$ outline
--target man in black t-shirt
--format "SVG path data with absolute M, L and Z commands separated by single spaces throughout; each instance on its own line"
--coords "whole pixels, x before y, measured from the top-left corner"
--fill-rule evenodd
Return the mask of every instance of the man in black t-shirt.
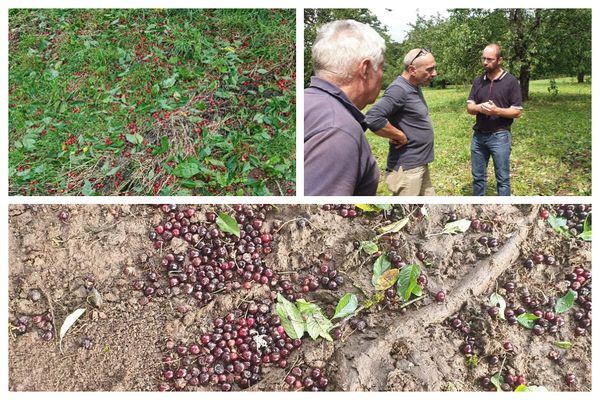
M 481 59 L 485 70 L 484 74 L 476 78 L 473 85 L 467 101 L 467 113 L 477 116 L 471 146 L 471 155 L 474 196 L 485 196 L 487 184 L 487 168 L 490 156 L 492 157 L 497 184 L 497 195 L 502 196 L 510 196 L 511 192 L 510 183 L 510 155 L 512 143 L 511 130 L 513 119 L 518 118 L 522 115 L 522 98 L 519 84 L 516 78 L 501 68 L 503 60 L 500 46 L 496 44 L 490 44 L 483 51 Z

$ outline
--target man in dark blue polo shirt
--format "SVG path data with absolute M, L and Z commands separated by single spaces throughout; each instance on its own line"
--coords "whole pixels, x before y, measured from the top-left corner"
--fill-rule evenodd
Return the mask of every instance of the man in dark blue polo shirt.
M 471 146 L 471 154 L 474 196 L 485 196 L 487 185 L 487 168 L 490 156 L 492 157 L 497 184 L 497 195 L 502 196 L 510 196 L 511 192 L 510 179 L 510 156 L 512 144 L 511 127 L 514 119 L 522 116 L 522 99 L 519 83 L 515 77 L 501 68 L 503 60 L 500 46 L 496 44 L 490 44 L 483 51 L 481 59 L 485 70 L 484 74 L 476 78 L 473 85 L 467 101 L 467 113 L 477 116 Z
M 310 196 L 336 195 L 341 196 L 359 195 L 368 196 L 375 195 L 379 180 L 379 171 L 364 133 L 366 127 L 361 109 L 375 101 L 380 91 L 383 72 L 385 41 L 374 29 L 367 25 L 351 20 L 330 22 L 319 29 L 312 50 L 312 58 L 316 77 L 312 77 L 310 86 L 304 93 L 304 194 Z M 387 137 L 393 139 L 399 138 L 392 135 Z

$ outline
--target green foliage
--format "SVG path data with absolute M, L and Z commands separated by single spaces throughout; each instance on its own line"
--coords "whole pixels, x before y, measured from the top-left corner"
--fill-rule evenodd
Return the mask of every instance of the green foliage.
M 236 220 L 232 217 L 224 213 L 219 213 L 218 218 L 217 216 L 216 222 L 219 227 L 223 232 L 230 233 L 238 237 L 240 236 L 240 227 Z
M 565 312 L 569 310 L 573 305 L 577 297 L 577 292 L 571 289 L 569 289 L 565 295 L 557 300 L 554 310 L 555 310 L 555 313 L 560 314 Z
M 353 19 L 371 26 L 374 29 L 386 40 L 386 45 L 390 45 L 391 41 L 387 31 L 387 27 L 378 20 L 377 16 L 367 9 L 351 9 L 343 8 L 335 9 L 315 8 L 311 9 L 307 8 L 304 11 L 304 83 L 307 88 L 313 73 L 311 54 L 311 49 L 316 37 L 318 28 L 326 23 L 338 20 Z
M 397 293 L 403 301 L 408 301 L 412 295 L 420 296 L 422 293 L 420 286 L 419 287 L 417 283 L 417 279 L 420 273 L 420 266 L 413 264 L 404 266 L 400 272 L 397 282 L 396 289 Z
M 9 193 L 27 195 L 65 194 L 70 195 L 244 195 L 293 194 L 295 177 L 295 9 L 10 9 L 9 17 Z M 259 110 L 262 118 L 253 119 Z
M 358 301 L 356 295 L 350 293 L 346 293 L 339 301 L 336 307 L 335 312 L 331 319 L 339 319 L 344 318 L 350 315 L 354 314 L 358 306 Z

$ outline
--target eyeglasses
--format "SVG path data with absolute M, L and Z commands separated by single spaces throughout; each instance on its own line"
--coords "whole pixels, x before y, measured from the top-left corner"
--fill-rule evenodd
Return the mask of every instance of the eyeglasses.
M 430 53 L 430 50 L 425 48 L 421 48 L 419 52 L 417 54 L 412 60 L 409 64 L 410 65 L 412 65 L 416 59 L 420 57 Z

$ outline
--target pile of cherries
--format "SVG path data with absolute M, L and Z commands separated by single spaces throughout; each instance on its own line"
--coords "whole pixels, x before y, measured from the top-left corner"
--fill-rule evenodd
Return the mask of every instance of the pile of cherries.
M 565 325 L 565 321 L 563 317 L 555 314 L 553 310 L 556 303 L 556 298 L 552 297 L 548 297 L 542 302 L 532 296 L 528 288 L 524 287 L 520 288 L 519 293 L 517 293 L 517 286 L 514 282 L 508 281 L 503 286 L 506 292 L 506 298 L 507 304 L 504 310 L 504 317 L 509 325 L 517 325 L 518 321 L 517 317 L 522 314 L 528 312 L 538 317 L 534 322 L 532 330 L 535 335 L 540 336 L 547 334 L 556 334 Z M 493 319 L 497 319 L 499 312 L 498 307 L 492 306 L 487 309 L 488 315 Z M 517 298 L 520 294 L 520 303 Z
M 259 382 L 263 377 L 264 367 L 271 366 L 284 369 L 288 368 L 290 355 L 303 343 L 300 339 L 291 339 L 286 333 L 278 316 L 273 313 L 273 304 L 269 299 L 256 302 L 242 302 L 238 308 L 222 317 L 214 318 L 212 330 L 204 333 L 193 343 L 176 343 L 172 341 L 167 342 L 167 352 L 162 359 L 162 376 L 164 380 L 159 386 L 160 391 L 178 390 L 198 386 L 217 386 L 219 390 L 229 391 L 235 388 L 245 389 Z M 292 389 L 321 390 L 326 389 L 328 381 L 322 370 L 313 369 L 309 377 L 302 378 L 303 374 L 294 367 L 284 380 Z
M 561 217 L 567 219 L 567 226 L 570 232 L 574 236 L 576 236 L 582 232 L 583 232 L 583 228 L 584 222 L 588 216 L 592 211 L 592 206 L 590 205 L 580 204 L 574 205 L 559 205 L 553 206 L 557 217 Z M 591 225 L 591 218 L 590 216 L 589 224 Z
M 576 322 L 575 333 L 578 336 L 584 336 L 591 330 L 592 322 L 592 275 L 590 271 L 588 271 L 581 267 L 575 267 L 571 273 L 566 274 L 565 278 L 569 284 L 569 288 L 573 290 L 577 293 L 576 303 L 579 307 L 573 311 L 573 316 Z
M 196 210 L 192 208 L 178 210 L 176 205 L 161 205 L 161 209 L 166 215 L 166 220 L 155 227 L 150 236 L 156 249 L 163 249 L 177 236 L 190 244 L 186 254 L 166 253 L 161 261 L 160 268 L 150 270 L 144 278 L 133 282 L 133 288 L 142 292 L 144 296 L 140 300 L 140 304 L 145 305 L 154 297 L 170 297 L 184 295 L 192 297 L 198 306 L 204 306 L 213 300 L 215 294 L 222 291 L 230 292 L 241 287 L 249 289 L 253 282 L 269 285 L 273 287 L 280 285 L 279 279 L 272 269 L 264 265 L 262 255 L 271 253 L 273 238 L 271 233 L 261 231 L 267 213 L 273 208 L 269 205 L 259 206 L 257 210 L 250 206 L 234 205 L 235 219 L 241 228 L 239 237 L 232 234 L 221 231 L 216 224 L 217 214 L 211 211 L 206 213 L 206 221 L 201 221 L 196 217 Z
M 355 205 L 347 204 L 324 204 L 321 208 L 325 211 L 330 211 L 335 212 L 339 215 L 344 218 L 348 218 L 353 219 L 362 214 L 362 210 L 355 207 Z
M 54 325 L 52 315 L 48 310 L 47 312 L 30 316 L 31 315 L 19 315 L 12 325 L 14 327 L 14 331 L 18 334 L 23 334 L 33 329 L 37 330 L 41 339 L 47 341 L 54 339 Z

